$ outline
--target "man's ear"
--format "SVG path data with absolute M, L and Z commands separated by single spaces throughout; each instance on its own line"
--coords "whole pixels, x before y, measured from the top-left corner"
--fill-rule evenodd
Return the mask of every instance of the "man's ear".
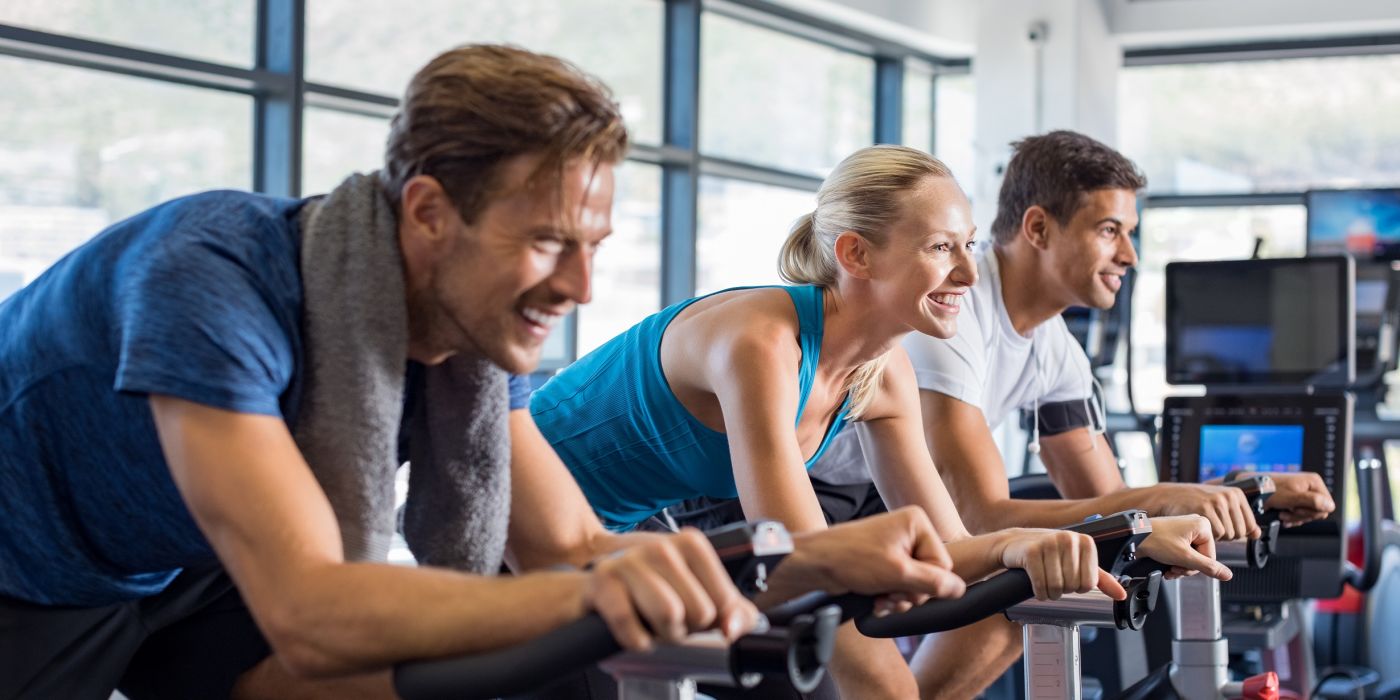
M 459 218 L 457 211 L 442 185 L 436 178 L 426 175 L 417 175 L 405 182 L 401 191 L 399 214 L 400 238 L 411 238 L 431 246 L 439 245 L 449 237 L 454 229 L 453 225 Z
M 1033 205 L 1024 212 L 1021 225 L 1020 235 L 1033 247 L 1039 250 L 1044 250 L 1048 244 L 1048 238 L 1050 223 L 1050 215 L 1044 208 L 1038 205 Z
M 402 188 L 398 217 L 398 230 L 399 246 L 404 262 L 407 283 L 412 287 L 421 285 L 431 277 L 434 262 L 442 257 L 445 247 L 451 243 L 454 223 L 461 220 L 455 207 L 440 183 L 432 176 L 418 175 L 406 182 Z
M 868 279 L 872 277 L 871 264 L 871 243 L 861 235 L 853 231 L 845 231 L 838 235 L 834 243 L 834 251 L 837 264 L 851 276 L 860 279 Z

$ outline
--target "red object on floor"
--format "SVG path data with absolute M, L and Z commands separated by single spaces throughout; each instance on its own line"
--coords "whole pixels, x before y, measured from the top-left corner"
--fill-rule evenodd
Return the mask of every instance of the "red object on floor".
M 1361 614 L 1364 607 L 1364 596 L 1351 585 L 1345 584 L 1341 596 L 1331 599 L 1319 600 L 1315 601 L 1315 610 L 1320 613 L 1343 614 Z M 1359 527 L 1354 527 L 1349 530 L 1347 541 L 1347 560 L 1359 568 L 1364 562 L 1364 544 L 1362 532 Z
M 1270 671 L 1263 674 L 1250 677 L 1243 682 L 1243 699 L 1248 700 L 1280 700 L 1280 688 L 1277 673 Z

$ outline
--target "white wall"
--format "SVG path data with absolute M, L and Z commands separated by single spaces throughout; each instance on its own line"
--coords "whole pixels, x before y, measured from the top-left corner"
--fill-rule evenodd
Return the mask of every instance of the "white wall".
M 1121 49 L 1110 33 L 1100 0 L 984 0 L 978 4 L 979 15 L 973 68 L 977 91 L 976 150 L 977 174 L 973 184 L 974 216 L 980 230 L 986 232 L 995 213 L 995 199 L 1012 141 L 1054 129 L 1075 129 L 1112 145 L 1116 140 L 1117 74 L 1122 61 Z M 1040 49 L 1027 37 L 1030 26 L 1042 22 L 1047 30 Z

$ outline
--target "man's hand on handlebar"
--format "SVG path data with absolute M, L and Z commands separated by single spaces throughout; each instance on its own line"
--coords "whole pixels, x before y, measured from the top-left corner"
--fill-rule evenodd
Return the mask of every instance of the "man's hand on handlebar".
M 992 534 L 1000 535 L 995 545 L 999 562 L 1007 568 L 1024 569 L 1031 579 L 1036 598 L 1042 600 L 1056 600 L 1066 593 L 1084 593 L 1096 588 L 1115 600 L 1125 599 L 1127 595 L 1121 584 L 1108 572 L 1099 568 L 1097 550 L 1093 537 L 1071 531 L 1028 528 L 1013 528 Z
M 1199 572 L 1223 581 L 1229 581 L 1233 574 L 1230 569 L 1215 559 L 1216 552 L 1215 541 L 1210 521 L 1200 515 L 1183 515 L 1179 516 L 1161 516 L 1151 518 L 1153 533 L 1137 546 L 1137 556 L 1149 558 L 1173 567 L 1163 575 L 1168 579 L 1195 574 Z
M 905 507 L 892 512 L 837 525 L 828 529 L 794 535 L 795 551 L 784 560 L 770 581 L 774 598 L 778 600 L 814 590 L 835 594 L 854 593 L 883 596 L 876 603 L 877 612 L 901 612 L 932 597 L 959 598 L 965 590 L 965 582 L 951 571 L 951 559 L 924 511 L 916 507 Z
M 689 527 L 680 533 L 639 542 L 596 561 L 590 572 L 583 603 L 602 617 L 619 643 L 626 649 L 641 651 L 649 649 L 655 640 L 679 643 L 693 632 L 717 628 L 730 641 L 752 630 L 757 623 L 758 612 L 733 584 L 718 556 L 704 535 Z
M 1212 484 L 1162 483 L 1145 489 L 1145 503 L 1138 505 L 1152 516 L 1200 515 L 1208 520 L 1213 534 L 1218 540 L 1257 539 L 1263 534 L 1256 521 L 1256 517 L 1244 492 L 1238 488 Z
M 1276 491 L 1265 503 L 1266 507 L 1280 511 L 1280 519 L 1285 526 L 1293 526 L 1324 518 L 1335 510 L 1336 505 L 1320 475 L 1308 472 L 1302 473 L 1267 473 L 1274 481 Z

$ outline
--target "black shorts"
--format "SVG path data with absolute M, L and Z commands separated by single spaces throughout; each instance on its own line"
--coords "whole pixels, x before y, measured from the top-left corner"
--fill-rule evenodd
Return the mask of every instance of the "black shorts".
M 220 567 L 197 570 L 186 569 L 159 595 L 96 608 L 51 607 L 0 597 L 0 698 L 52 698 L 105 700 L 117 689 L 132 700 L 204 698 L 226 698 L 241 674 L 269 656 L 270 650 L 229 577 Z

